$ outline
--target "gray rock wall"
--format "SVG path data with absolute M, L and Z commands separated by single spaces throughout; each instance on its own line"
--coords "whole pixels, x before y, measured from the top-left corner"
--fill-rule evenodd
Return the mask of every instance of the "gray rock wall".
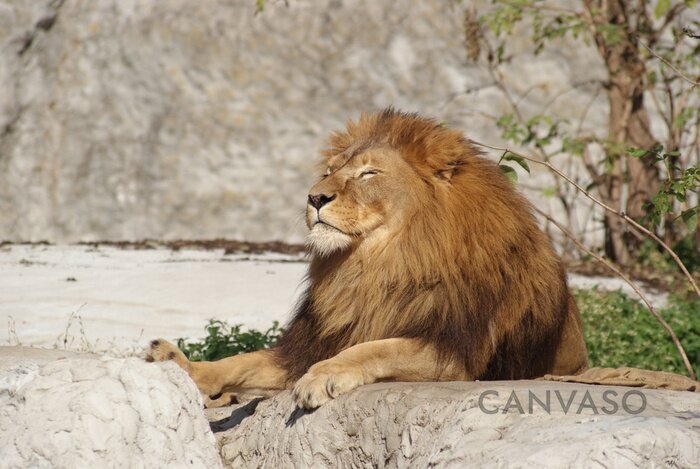
M 448 1 L 298 0 L 285 7 L 283 2 L 270 2 L 262 14 L 255 15 L 255 0 L 217 0 L 149 2 L 130 0 L 0 0 L 0 239 L 63 242 L 102 239 L 181 238 L 223 237 L 262 240 L 301 241 L 304 231 L 302 215 L 313 166 L 325 135 L 351 117 L 390 105 L 431 115 L 462 128 L 472 138 L 498 144 L 500 136 L 491 117 L 507 113 L 508 105 L 484 68 L 467 61 L 463 41 L 461 3 Z M 579 43 L 574 47 L 554 46 L 533 61 L 523 42 L 505 76 L 516 92 L 525 94 L 524 107 L 534 112 L 548 105 L 551 112 L 577 118 L 593 96 L 587 81 L 604 76 L 594 53 Z M 600 95 L 588 117 L 587 126 L 598 130 L 605 126 L 605 99 Z M 547 187 L 541 175 L 523 186 Z

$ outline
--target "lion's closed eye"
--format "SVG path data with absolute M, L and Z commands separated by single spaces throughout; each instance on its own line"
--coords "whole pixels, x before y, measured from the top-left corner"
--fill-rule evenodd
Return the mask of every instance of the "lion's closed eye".
M 379 170 L 370 169 L 372 170 L 365 170 L 360 173 L 359 176 L 360 179 L 369 179 L 373 177 L 378 174 L 379 174 Z

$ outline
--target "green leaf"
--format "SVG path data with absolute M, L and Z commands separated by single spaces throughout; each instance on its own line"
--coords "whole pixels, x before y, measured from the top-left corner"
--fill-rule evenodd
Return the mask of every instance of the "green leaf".
M 648 77 L 649 82 L 652 86 L 656 84 L 658 81 L 658 76 L 656 72 L 656 71 L 651 70 L 653 71 L 649 72 Z
M 509 152 L 508 152 L 501 158 L 507 161 L 512 161 L 518 164 L 519 165 L 526 171 L 530 174 L 530 169 L 528 165 L 526 160 L 520 156 L 514 154 Z
M 606 24 L 601 24 L 596 27 L 597 34 L 599 33 L 605 44 L 609 46 L 613 46 L 621 43 L 624 37 L 624 32 L 620 26 L 615 24 L 608 23 Z
M 283 331 L 276 322 L 265 332 L 252 329 L 245 331 L 241 331 L 241 325 L 229 325 L 224 321 L 211 319 L 206 328 L 209 335 L 197 342 L 177 338 L 178 346 L 191 361 L 213 360 L 274 346 L 279 336 Z
M 648 152 L 648 150 L 644 149 L 630 147 L 626 149 L 627 153 L 636 158 L 640 158 L 645 156 Z
M 499 165 L 500 170 L 510 179 L 513 184 L 516 184 L 518 179 L 517 172 L 511 167 L 507 165 Z
M 577 156 L 582 156 L 585 148 L 585 144 L 582 140 L 565 136 L 562 142 L 562 152 L 571 153 Z
M 679 129 L 683 129 L 687 123 L 692 123 L 694 114 L 698 112 L 692 105 L 681 110 L 674 118 L 672 124 L 673 128 Z
M 665 15 L 669 10 L 671 5 L 671 4 L 670 0 L 658 0 L 658 2 L 654 10 L 654 16 L 658 19 Z
M 692 233 L 696 231 L 698 220 L 698 208 L 697 206 L 690 209 L 683 211 L 680 216 L 685 223 L 689 231 Z
M 672 202 L 669 194 L 660 192 L 652 197 L 652 202 L 654 206 L 657 213 L 662 214 L 669 213 L 672 209 Z
M 546 187 L 542 189 L 542 192 L 543 196 L 548 197 L 553 197 L 556 195 L 556 191 L 554 187 Z

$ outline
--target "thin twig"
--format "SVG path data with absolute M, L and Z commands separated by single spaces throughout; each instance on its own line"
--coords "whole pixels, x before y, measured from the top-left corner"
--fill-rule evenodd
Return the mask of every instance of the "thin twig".
M 625 274 L 608 260 L 591 251 L 582 243 L 567 229 L 551 217 L 536 207 L 535 209 L 538 213 L 554 225 L 581 250 L 593 257 L 607 267 L 626 282 L 637 294 L 646 305 L 649 310 L 655 318 L 669 334 L 674 344 L 678 351 L 691 379 L 696 380 L 696 375 L 684 349 L 677 336 L 670 326 L 657 311 L 639 287 Z
M 8 316 L 8 341 L 10 345 L 22 345 L 18 337 L 16 330 L 16 324 L 14 319 L 12 316 Z
M 575 135 L 578 138 L 581 134 L 583 126 L 588 114 L 594 103 L 597 99 L 601 91 L 601 87 L 597 87 L 593 96 L 589 101 L 581 114 L 577 127 Z
M 523 96 L 516 100 L 506 86 L 504 77 L 496 64 L 489 62 L 487 69 L 496 87 L 503 95 L 506 99 L 519 124 L 524 127 L 528 127 L 526 121 L 520 109 L 520 104 L 534 87 L 530 87 Z M 569 219 L 572 227 L 574 218 L 567 197 L 568 193 L 561 185 L 555 176 L 554 181 L 556 195 Z M 535 146 L 537 151 L 543 160 L 547 161 L 550 157 L 540 143 L 536 143 Z M 489 55 L 493 56 L 493 49 L 489 41 L 484 42 L 489 51 Z
M 672 121 L 662 107 L 656 93 L 655 89 L 651 86 L 649 89 L 649 94 L 659 116 L 661 116 L 667 128 L 669 135 L 672 135 L 673 131 L 673 126 Z
M 567 94 L 577 91 L 579 88 L 583 88 L 592 85 L 598 85 L 597 90 L 600 90 L 601 80 L 595 79 L 590 80 L 586 80 L 578 83 L 575 83 L 551 97 L 541 109 L 540 114 L 543 114 L 551 108 L 556 101 Z M 522 99 L 518 101 L 518 106 L 519 104 Z
M 689 83 L 694 86 L 700 86 L 700 82 L 695 81 L 688 77 L 679 70 L 665 59 L 645 44 L 642 40 L 637 41 L 651 54 L 670 68 L 678 74 L 681 78 Z
M 66 327 L 64 335 L 63 344 L 63 348 L 66 349 L 67 347 L 69 330 L 71 327 L 74 317 L 78 316 L 82 308 L 88 303 L 82 303 L 76 310 L 70 313 Z M 81 323 L 82 328 L 82 320 Z
M 700 289 L 695 280 L 678 256 L 668 245 L 655 234 L 630 217 L 623 211 L 618 211 L 601 201 L 573 180 L 567 175 L 547 161 L 542 160 L 516 152 L 506 147 L 500 147 L 484 144 L 476 141 L 472 141 L 474 144 L 495 150 L 511 153 L 533 163 L 543 165 L 575 187 L 588 198 L 607 211 L 618 216 L 634 228 L 634 229 L 658 243 L 669 254 L 685 275 L 698 297 L 700 297 Z

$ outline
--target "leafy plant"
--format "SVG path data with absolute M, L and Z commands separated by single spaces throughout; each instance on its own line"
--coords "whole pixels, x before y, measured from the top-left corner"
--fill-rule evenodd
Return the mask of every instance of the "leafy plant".
M 689 11 L 696 6 L 695 0 L 644 0 L 632 6 L 624 0 L 582 0 L 565 3 L 548 0 L 496 0 L 479 15 L 465 9 L 466 44 L 469 50 L 486 50 L 486 64 L 495 86 L 509 103 L 511 112 L 495 118 L 504 139 L 534 151 L 542 161 L 578 159 L 591 181 L 585 188 L 607 205 L 621 211 L 671 244 L 693 233 L 697 224 L 697 189 L 700 169 L 691 163 L 700 157 L 700 146 L 697 141 L 700 130 L 700 45 L 694 32 L 700 25 Z M 608 135 L 586 134 L 583 129 L 588 110 L 582 114 L 578 123 L 560 119 L 551 114 L 551 105 L 563 92 L 547 101 L 539 112 L 525 112 L 521 105 L 528 98 L 531 88 L 523 94 L 509 85 L 507 64 L 516 57 L 508 53 L 516 26 L 529 33 L 533 54 L 538 55 L 549 45 L 566 38 L 594 47 L 608 75 L 605 80 L 592 79 L 577 85 L 608 95 Z M 604 230 L 606 256 L 622 265 L 635 261 L 641 240 L 631 232 L 614 212 L 605 212 L 602 219 L 592 220 Z M 567 186 L 555 182 L 553 195 L 561 204 L 572 231 L 579 235 L 591 231 L 572 214 L 576 196 Z M 658 114 L 666 128 L 661 131 L 649 125 L 651 112 Z M 514 180 L 516 175 L 513 167 L 501 164 L 501 169 Z M 472 60 L 478 60 L 479 54 L 471 54 Z
M 678 241 L 673 247 L 674 252 L 680 257 L 691 272 L 700 272 L 700 253 L 697 249 L 695 239 L 689 235 Z M 672 265 L 671 259 L 666 256 L 667 262 Z
M 604 292 L 593 289 L 589 290 L 576 290 L 574 294 L 581 312 L 585 338 L 589 353 L 589 366 L 615 367 L 626 366 L 663 371 L 668 371 L 687 375 L 687 371 L 682 362 L 672 342 L 642 304 L 629 298 L 622 292 Z M 659 312 L 673 328 L 683 344 L 689 359 L 696 370 L 700 365 L 700 317 L 696 314 L 700 309 L 700 299 L 689 300 L 679 296 L 674 296 L 669 299 L 669 305 Z
M 694 165 L 683 168 L 676 164 L 681 152 L 675 151 L 665 152 L 663 145 L 658 144 L 650 149 L 628 148 L 627 153 L 636 158 L 650 158 L 654 161 L 663 163 L 669 176 L 664 179 L 658 192 L 654 194 L 651 201 L 646 205 L 647 217 L 654 225 L 658 225 L 665 216 L 674 210 L 674 202 L 686 204 L 688 192 L 696 192 L 700 181 L 700 166 Z M 697 226 L 698 203 L 683 211 L 672 220 L 682 220 L 686 225 L 689 232 L 693 233 Z
M 665 252 L 659 249 L 657 244 L 649 240 L 645 240 L 640 246 L 637 256 L 637 261 L 641 266 L 649 269 L 654 272 L 669 274 L 677 273 L 677 266 L 671 257 Z M 696 249 L 695 241 L 692 235 L 688 235 L 677 242 L 672 247 L 673 251 L 680 257 L 690 272 L 696 273 L 700 271 L 700 254 Z
M 210 319 L 206 327 L 207 336 L 197 341 L 181 338 L 177 339 L 177 345 L 191 361 L 211 361 L 235 355 L 273 347 L 284 330 L 280 328 L 278 322 L 274 321 L 272 326 L 264 332 L 254 329 L 242 330 L 242 325 L 230 325 L 225 321 Z
M 502 161 L 508 161 L 517 163 L 523 169 L 529 174 L 530 170 L 528 163 L 525 159 L 511 152 L 506 151 L 499 160 L 498 165 L 501 170 L 513 183 L 517 183 L 517 174 L 515 170 L 509 165 L 501 164 Z

